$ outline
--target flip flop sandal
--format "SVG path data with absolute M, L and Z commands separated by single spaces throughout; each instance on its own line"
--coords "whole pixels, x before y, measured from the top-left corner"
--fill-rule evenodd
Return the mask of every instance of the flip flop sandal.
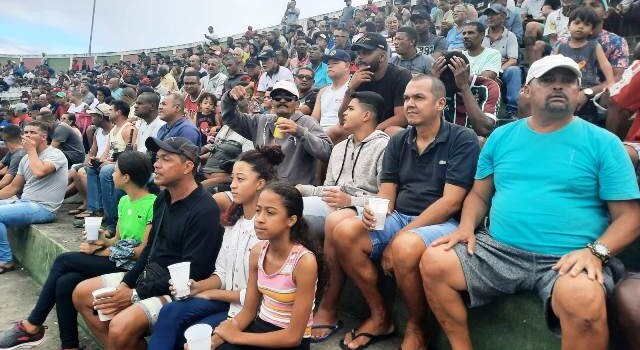
M 73 209 L 68 212 L 69 215 L 77 215 L 82 213 L 86 211 L 86 209 Z
M 85 210 L 81 212 L 80 213 L 75 215 L 75 218 L 78 219 L 83 219 L 84 217 L 88 217 L 93 216 L 96 214 L 86 210 Z
M 311 329 L 326 329 L 330 330 L 330 332 L 324 336 L 317 338 L 311 338 L 311 342 L 314 343 L 321 343 L 325 341 L 331 337 L 337 332 L 344 327 L 342 320 L 339 320 L 333 325 L 324 324 L 320 325 L 313 325 L 312 324 Z
M 361 350 L 365 349 L 374 344 L 391 338 L 395 335 L 396 331 L 395 329 L 387 334 L 377 335 L 372 335 L 374 334 L 364 332 L 360 333 L 356 333 L 356 328 L 351 330 L 352 337 L 351 341 L 352 341 L 359 337 L 365 337 L 369 338 L 369 342 L 368 342 L 353 349 L 349 348 L 347 344 L 344 343 L 344 340 L 340 342 L 340 347 L 343 349 L 357 350 Z

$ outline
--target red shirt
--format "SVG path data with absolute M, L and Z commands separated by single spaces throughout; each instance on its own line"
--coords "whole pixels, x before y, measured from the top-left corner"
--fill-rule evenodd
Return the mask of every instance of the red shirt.
M 184 111 L 185 116 L 189 119 L 195 124 L 196 122 L 196 118 L 199 108 L 198 100 L 200 96 L 204 90 L 201 90 L 198 96 L 199 97 L 195 99 L 195 102 L 192 101 L 191 98 L 189 94 L 185 94 Z
M 634 111 L 635 117 L 631 126 L 625 138 L 625 141 L 632 142 L 636 142 L 640 141 L 640 122 L 637 117 L 640 116 L 640 89 L 640 60 L 636 60 L 631 65 L 623 74 L 622 79 L 614 85 L 610 87 L 610 95 L 612 100 L 619 106 L 624 109 Z
M 471 91 L 482 111 L 487 115 L 495 119 L 498 111 L 500 96 L 500 89 L 498 84 L 493 80 L 480 76 L 471 76 Z M 444 111 L 444 116 L 447 121 L 463 126 L 471 127 L 468 121 L 468 116 L 463 101 L 462 97 L 458 92 L 452 97 L 447 97 L 447 105 Z

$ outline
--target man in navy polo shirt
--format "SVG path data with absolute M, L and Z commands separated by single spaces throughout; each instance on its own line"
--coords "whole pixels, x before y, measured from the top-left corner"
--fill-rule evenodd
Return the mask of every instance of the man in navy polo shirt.
M 159 109 L 159 118 L 167 123 L 158 130 L 158 139 L 163 140 L 173 137 L 184 137 L 196 145 L 200 146 L 200 140 L 201 136 L 200 132 L 191 121 L 184 117 L 183 107 L 184 103 L 184 99 L 179 93 L 170 93 L 160 102 Z
M 404 93 L 404 111 L 410 127 L 391 138 L 384 154 L 378 197 L 389 199 L 389 212 L 382 230 L 374 230 L 376 224 L 373 212 L 366 206 L 362 219 L 356 218 L 343 221 L 335 231 L 335 249 L 342 268 L 362 293 L 370 309 L 370 317 L 356 330 L 346 335 L 343 346 L 353 349 L 379 340 L 394 332 L 391 314 L 385 307 L 382 296 L 377 289 L 377 271 L 372 260 L 383 259 L 383 267 L 387 272 L 394 271 L 399 288 L 407 305 L 409 316 L 402 347 L 407 349 L 424 348 L 426 344 L 422 330 L 426 307 L 418 266 L 422 254 L 428 245 L 437 238 L 456 230 L 458 214 L 464 199 L 473 182 L 473 177 L 479 152 L 477 137 L 472 130 L 446 121 L 441 117 L 446 104 L 444 84 L 436 78 L 426 75 L 412 78 Z

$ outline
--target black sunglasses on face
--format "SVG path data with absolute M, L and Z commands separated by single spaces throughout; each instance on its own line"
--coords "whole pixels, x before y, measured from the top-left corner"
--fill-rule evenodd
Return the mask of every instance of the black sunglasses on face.
M 298 74 L 300 75 L 296 75 L 297 78 L 301 80 L 313 80 L 314 77 L 310 75 L 302 75 Z
M 272 96 L 272 100 L 275 101 L 279 102 L 282 100 L 284 100 L 286 102 L 291 102 L 296 100 L 296 97 L 292 95 L 279 95 L 275 96 Z

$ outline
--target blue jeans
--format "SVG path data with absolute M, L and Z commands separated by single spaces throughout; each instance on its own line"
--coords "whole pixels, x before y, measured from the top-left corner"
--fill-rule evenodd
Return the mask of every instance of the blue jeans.
M 0 263 L 7 263 L 13 261 L 11 246 L 10 248 L 7 232 L 7 227 L 15 227 L 26 226 L 35 223 L 45 223 L 52 222 L 55 218 L 55 214 L 39 204 L 28 200 L 0 200 Z
M 522 86 L 522 76 L 521 70 L 519 66 L 511 66 L 506 69 L 502 74 L 502 79 L 506 87 L 506 103 L 508 111 L 517 111 L 518 107 L 519 96 L 520 90 Z
M 388 244 L 399 231 L 414 220 L 417 216 L 406 215 L 394 210 L 391 214 L 387 215 L 383 230 L 374 230 L 369 232 L 369 237 L 372 244 L 372 251 L 369 257 L 373 260 L 380 260 L 384 250 Z M 409 231 L 418 234 L 427 247 L 438 238 L 446 235 L 456 230 L 459 224 L 455 219 L 450 219 L 444 223 L 410 229 Z
M 123 191 L 115 188 L 113 180 L 113 176 L 115 164 L 105 164 L 97 170 L 96 168 L 89 166 L 85 168 L 87 175 L 87 198 L 88 210 L 94 212 L 101 209 L 105 212 L 103 221 L 110 232 L 115 232 L 115 229 L 118 217 L 117 210 L 119 199 L 124 195 Z
M 227 318 L 229 303 L 215 300 L 209 300 L 196 297 L 192 297 L 185 300 L 180 300 L 164 305 L 161 310 L 156 324 L 154 328 L 148 348 L 148 350 L 157 350 L 164 349 L 169 350 L 178 349 L 182 349 L 185 342 L 184 335 L 184 331 L 190 326 L 199 323 L 209 324 L 214 328 Z

